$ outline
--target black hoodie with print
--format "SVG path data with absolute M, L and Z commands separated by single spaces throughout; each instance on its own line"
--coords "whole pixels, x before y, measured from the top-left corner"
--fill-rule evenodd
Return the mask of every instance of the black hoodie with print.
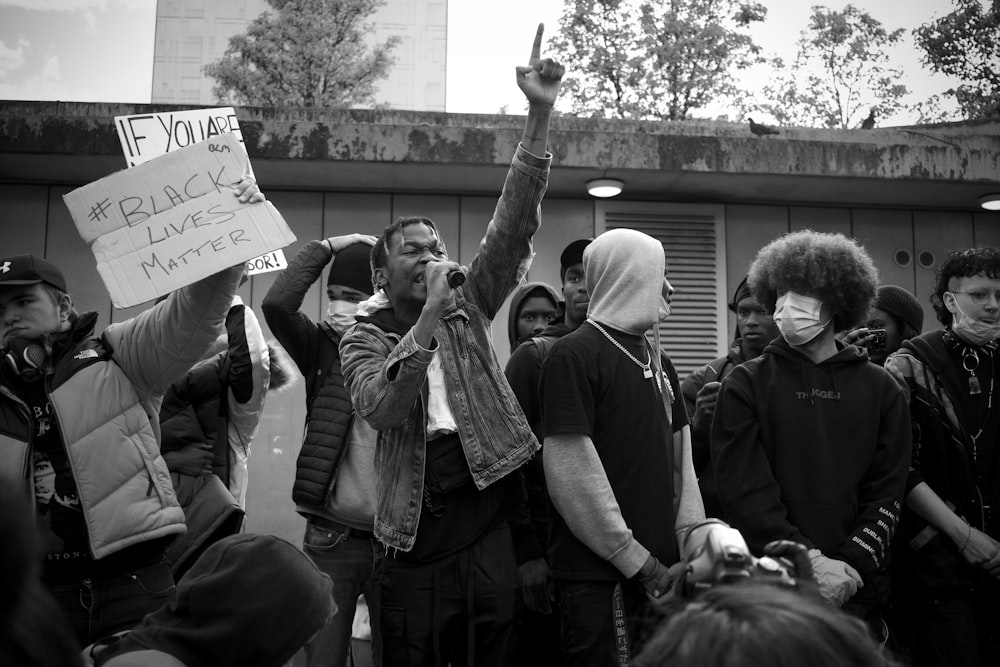
M 865 351 L 838 343 L 838 352 L 817 365 L 779 338 L 766 347 L 763 355 L 734 369 L 722 385 L 714 419 L 711 440 L 711 454 L 725 519 L 741 532 L 755 554 L 770 540 L 789 539 L 820 550 L 825 556 L 847 562 L 862 575 L 864 585 L 853 598 L 857 602 L 882 602 L 888 597 L 888 548 L 897 524 L 911 456 L 911 433 L 908 409 L 902 390 L 884 369 L 869 362 Z

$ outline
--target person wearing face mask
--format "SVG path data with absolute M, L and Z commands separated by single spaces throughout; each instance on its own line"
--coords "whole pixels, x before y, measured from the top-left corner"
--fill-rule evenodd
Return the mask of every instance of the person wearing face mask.
M 749 270 L 749 286 L 756 300 L 773 315 L 781 336 L 765 347 L 763 355 L 735 368 L 722 385 L 711 430 L 710 453 L 724 519 L 740 531 L 757 556 L 769 541 L 781 539 L 802 543 L 808 548 L 823 599 L 864 619 L 877 637 L 884 637 L 883 608 L 889 597 L 888 552 L 898 520 L 911 451 L 909 414 L 903 392 L 886 370 L 869 362 L 866 351 L 835 339 L 835 332 L 855 327 L 867 316 L 876 292 L 877 270 L 862 246 L 842 235 L 806 231 L 785 235 L 762 248 Z
M 884 364 L 908 392 L 914 439 L 913 465 L 906 486 L 905 508 L 893 554 L 894 609 L 906 632 L 913 665 L 1000 665 L 1000 612 L 998 608 L 1000 565 L 1000 396 L 993 395 L 1000 382 L 1000 354 L 996 342 L 1000 332 L 1000 250 L 994 247 L 979 247 L 953 253 L 943 262 L 936 277 L 932 303 L 943 328 L 909 340 Z
M 373 295 L 370 253 L 375 237 L 358 233 L 307 242 L 279 276 L 263 299 L 262 312 L 275 337 L 285 348 L 306 379 L 307 426 L 297 462 L 292 495 L 297 511 L 307 519 L 303 550 L 333 581 L 333 600 L 339 611 L 305 648 L 309 667 L 346 664 L 351 641 L 352 624 L 359 595 L 365 596 L 374 629 L 372 647 L 375 663 L 380 664 L 378 633 L 379 591 L 376 576 L 382 548 L 374 538 L 375 488 L 374 452 L 378 433 L 364 420 L 357 417 L 344 381 L 339 352 L 339 341 L 354 324 L 358 304 Z M 332 260 L 327 282 L 327 317 L 318 324 L 300 310 L 306 293 Z

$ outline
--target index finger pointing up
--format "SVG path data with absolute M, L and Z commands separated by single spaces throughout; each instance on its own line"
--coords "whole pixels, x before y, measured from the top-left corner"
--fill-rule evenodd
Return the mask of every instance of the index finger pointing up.
M 540 53 L 542 38 L 544 30 L 544 24 L 539 22 L 537 30 L 528 64 L 532 66 L 536 64 L 540 59 Z

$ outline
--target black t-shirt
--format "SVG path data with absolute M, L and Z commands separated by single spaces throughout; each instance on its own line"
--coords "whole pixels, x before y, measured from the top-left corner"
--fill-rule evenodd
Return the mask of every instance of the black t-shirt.
M 660 392 L 654 379 L 644 379 L 642 370 L 589 322 L 558 341 L 543 364 L 540 383 L 544 435 L 585 435 L 590 437 L 601 460 L 625 521 L 635 538 L 668 566 L 678 560 L 673 517 L 673 474 L 668 451 L 672 441 Z M 577 540 L 553 507 L 549 554 L 553 576 L 560 578 L 614 580 L 620 577 L 618 570 Z M 688 423 L 680 392 L 677 373 L 665 355 L 662 363 L 672 391 L 671 429 L 676 432 Z M 648 349 L 642 337 L 603 328 L 637 359 L 647 361 Z

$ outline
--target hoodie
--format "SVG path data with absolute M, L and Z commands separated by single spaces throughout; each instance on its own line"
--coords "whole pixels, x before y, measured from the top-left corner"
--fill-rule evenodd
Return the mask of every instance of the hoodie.
M 280 538 L 269 535 L 241 534 L 227 537 L 208 548 L 178 582 L 174 599 L 156 611 L 145 616 L 142 622 L 103 652 L 97 654 L 95 664 L 119 667 L 158 665 L 185 665 L 189 667 L 219 667 L 249 665 L 281 667 L 320 630 L 336 610 L 332 595 L 332 582 L 300 549 Z
M 516 289 L 511 299 L 508 316 L 508 337 L 512 353 L 522 341 L 517 336 L 517 323 L 522 305 L 528 298 L 536 296 L 548 297 L 558 311 L 561 301 L 561 296 L 554 288 L 546 283 L 538 281 L 532 281 L 524 284 Z
M 662 244 L 649 236 L 627 228 L 604 232 L 585 249 L 583 261 L 590 300 L 589 321 L 555 343 L 542 368 L 541 384 L 545 441 L 543 460 L 552 503 L 573 537 L 627 578 L 634 576 L 653 552 L 667 566 L 679 560 L 677 545 L 663 538 L 663 523 L 678 530 L 705 517 L 691 461 L 690 436 L 681 405 L 675 412 L 676 373 L 655 354 L 649 363 L 670 369 L 670 379 L 656 372 L 649 380 L 627 359 L 612 350 L 600 364 L 587 357 L 596 335 L 602 348 L 611 344 L 598 329 L 598 325 L 643 362 L 652 354 L 642 335 L 660 321 L 665 262 Z M 623 442 L 602 423 L 602 401 L 613 400 L 615 392 L 638 396 L 641 403 L 631 406 L 647 415 L 646 424 L 660 424 L 641 432 L 673 438 L 668 449 L 661 440 Z M 553 574 L 572 578 L 577 575 L 562 564 L 586 563 L 567 539 L 554 537 L 562 526 L 553 527 Z M 641 525 L 650 508 L 660 505 L 664 497 L 675 513 L 642 538 L 657 545 L 640 543 L 630 524 Z M 567 405 L 580 396 L 573 391 L 591 391 L 582 400 L 595 406 L 590 433 L 570 432 L 583 421 Z M 650 464 L 637 468 L 622 460 L 626 449 Z M 586 576 L 604 578 L 595 567 L 585 566 Z M 643 488 L 652 495 L 644 500 L 635 496 Z M 631 371 L 617 371 L 619 362 Z M 644 507 L 637 515 L 631 508 Z
M 759 554 L 766 543 L 779 539 L 794 540 L 851 565 L 862 575 L 864 585 L 852 600 L 859 602 L 883 602 L 888 595 L 887 552 L 898 521 L 911 456 L 911 434 L 908 408 L 901 388 L 883 368 L 868 362 L 866 351 L 837 342 L 838 352 L 818 365 L 779 338 L 766 347 L 763 355 L 735 368 L 722 385 L 712 427 L 710 449 L 724 518 L 744 535 L 751 550 Z

